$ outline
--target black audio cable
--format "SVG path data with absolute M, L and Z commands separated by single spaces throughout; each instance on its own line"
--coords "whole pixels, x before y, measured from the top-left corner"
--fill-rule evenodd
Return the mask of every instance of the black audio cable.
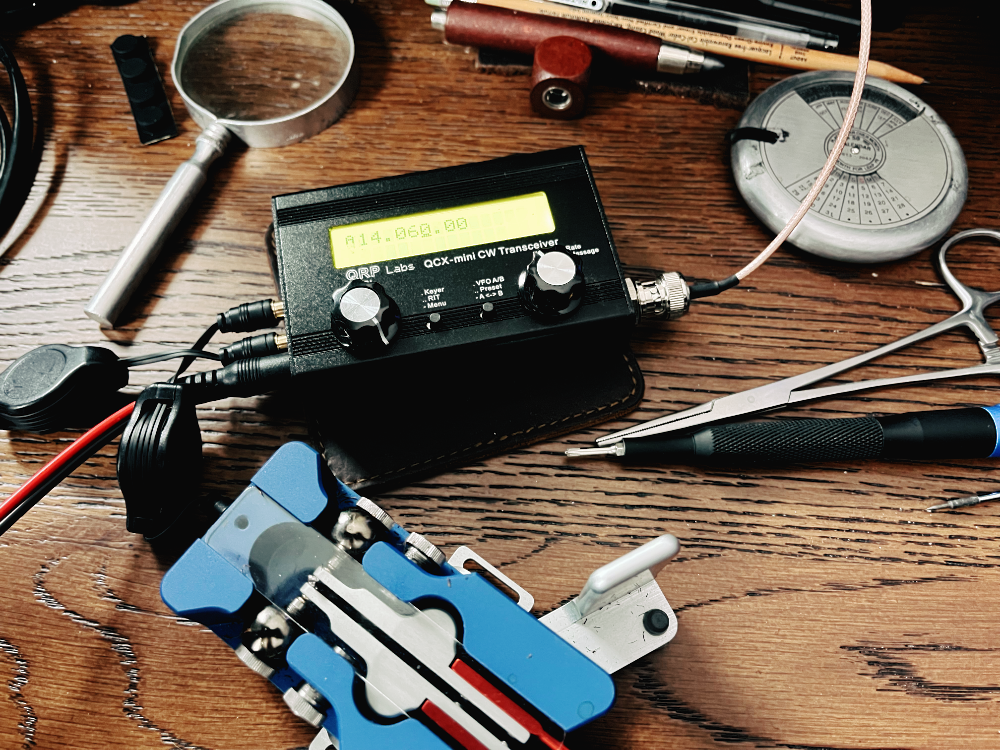
M 283 353 L 287 348 L 287 339 L 284 334 L 268 333 L 243 339 L 222 349 L 220 357 L 225 367 L 215 370 L 181 377 L 190 360 L 186 359 L 170 382 L 184 384 L 199 403 L 234 396 L 254 395 L 272 390 L 291 377 L 290 357 Z M 251 332 L 276 326 L 285 316 L 284 304 L 279 300 L 265 299 L 239 305 L 217 315 L 216 322 L 210 326 L 192 348 L 201 350 L 216 332 Z
M 73 471 L 123 432 L 135 404 L 129 403 L 86 432 L 46 464 L 15 492 L 0 504 L 0 534 L 4 533 L 21 517 Z
M 291 379 L 291 357 L 286 352 L 272 355 L 237 360 L 221 368 L 182 377 L 176 381 L 192 394 L 197 403 L 203 403 L 233 396 L 251 396 L 276 389 Z
M 12 117 L 10 121 L 0 108 L 0 240 L 7 233 L 23 207 L 34 181 L 36 163 L 33 152 L 33 119 L 29 94 L 24 78 L 16 61 L 9 49 L 0 40 L 0 59 L 7 73 L 12 91 Z
M 192 354 L 185 357 L 178 367 L 170 382 L 175 382 L 182 375 L 197 356 L 196 352 L 202 352 L 212 338 L 219 329 L 217 323 L 212 323 L 191 347 Z
M 235 362 L 218 370 L 186 376 L 179 384 L 155 384 L 146 388 L 136 402 L 127 403 L 56 456 L 17 491 L 0 504 L 0 535 L 74 470 L 121 434 L 118 460 L 118 475 L 127 511 L 127 528 L 152 539 L 164 533 L 197 495 L 189 490 L 200 470 L 201 442 L 194 405 L 235 395 L 255 395 L 276 387 L 290 378 L 290 357 L 284 354 Z M 49 402 L 43 416 L 51 418 L 49 423 L 37 420 L 29 429 L 40 431 L 39 426 L 58 430 L 53 414 L 67 415 L 65 398 L 53 401 L 55 391 L 70 390 L 78 400 L 86 397 L 84 383 L 102 380 L 91 376 L 125 371 L 121 360 L 112 363 L 113 353 L 93 347 L 65 347 L 69 349 L 98 350 L 75 353 L 76 364 L 49 382 L 50 389 L 36 391 L 30 402 Z M 189 355 L 192 350 L 183 350 L 179 356 Z M 37 386 L 44 386 L 46 381 L 38 379 Z M 9 419 L 2 426 L 14 427 Z M 72 387 L 58 386 L 70 382 Z
M 0 375 L 0 428 L 39 432 L 49 432 L 61 429 L 78 418 L 86 418 L 96 407 L 112 402 L 118 390 L 128 384 L 128 369 L 178 357 L 195 356 L 218 360 L 219 355 L 192 349 L 162 352 L 121 359 L 109 350 L 99 347 L 57 345 L 38 347 L 19 358 Z M 0 504 L 0 535 L 77 468 L 125 431 L 135 403 L 129 402 L 81 436 L 47 463 L 14 493 Z
M 103 347 L 50 344 L 32 350 L 20 357 L 0 374 L 0 429 L 44 433 L 59 430 L 79 420 L 91 420 L 96 409 L 105 409 L 116 400 L 118 391 L 129 383 L 129 369 L 179 357 L 196 357 L 219 361 L 220 355 L 195 349 L 160 352 L 121 359 L 113 352 Z
M 282 304 L 268 299 L 239 305 L 221 314 L 190 348 L 121 358 L 107 348 L 91 346 L 45 345 L 26 353 L 0 374 L 0 428 L 44 433 L 61 429 L 97 406 L 106 406 L 121 396 L 117 391 L 128 383 L 128 369 L 179 357 L 184 360 L 171 382 L 148 386 L 135 402 L 127 403 L 56 456 L 17 491 L 0 504 L 0 535 L 76 468 L 119 435 L 123 436 L 119 449 L 118 474 L 128 512 L 127 528 L 154 539 L 171 526 L 185 506 L 178 501 L 178 483 L 192 482 L 200 466 L 200 438 L 194 406 L 233 395 L 254 395 L 273 389 L 290 378 L 290 357 L 286 354 L 271 354 L 277 334 L 251 337 L 228 347 L 242 358 L 214 371 L 180 377 L 194 357 L 218 361 L 222 356 L 203 350 L 216 332 L 246 332 L 274 326 L 285 316 Z
M 42 433 L 60 430 L 95 407 L 106 408 L 114 399 L 117 392 L 129 383 L 128 369 L 176 358 L 184 358 L 172 381 L 177 381 L 195 357 L 219 362 L 223 356 L 203 350 L 216 331 L 250 331 L 275 325 L 284 313 L 281 305 L 269 299 L 237 306 L 218 315 L 217 319 L 190 348 L 120 358 L 108 348 L 93 346 L 45 345 L 25 353 L 0 374 L 0 428 Z M 254 388 L 257 379 L 266 379 L 282 368 L 269 364 L 248 364 L 243 365 L 183 379 L 199 386 L 197 390 L 209 400 L 210 393 L 226 391 L 245 393 Z M 261 337 L 253 337 L 228 347 L 244 357 L 257 358 L 260 354 L 277 353 L 282 347 L 243 345 Z M 276 334 L 267 334 L 264 339 L 272 342 Z M 269 388 L 265 382 L 259 392 Z
M 191 349 L 202 350 L 216 333 L 243 332 L 251 332 L 276 326 L 284 317 L 284 304 L 279 300 L 266 299 L 248 303 L 243 303 L 217 315 L 215 323 L 208 327 Z M 279 335 L 273 333 L 244 339 L 223 349 L 221 358 L 225 365 L 239 359 L 276 353 L 287 348 L 287 341 L 282 334 L 280 337 L 281 345 L 275 345 Z M 184 359 L 171 381 L 176 383 L 192 362 L 194 357 Z
M 239 360 L 217 370 L 189 375 L 170 383 L 158 383 L 147 387 L 136 401 L 119 445 L 117 464 L 117 477 L 126 508 L 126 529 L 134 533 L 140 533 L 149 541 L 160 538 L 176 525 L 187 509 L 194 505 L 199 495 L 193 489 L 199 484 L 202 462 L 202 441 L 196 410 L 198 404 L 233 396 L 252 396 L 277 388 L 291 377 L 290 355 L 279 354 Z

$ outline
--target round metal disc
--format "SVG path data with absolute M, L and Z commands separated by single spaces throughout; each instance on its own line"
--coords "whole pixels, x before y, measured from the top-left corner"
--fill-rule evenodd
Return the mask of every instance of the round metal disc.
M 538 261 L 537 268 L 539 278 L 553 286 L 560 286 L 566 284 L 575 277 L 576 267 L 574 260 L 564 252 L 554 251 L 545 253 Z
M 915 253 L 941 239 L 958 216 L 967 196 L 968 174 L 962 150 L 950 129 L 930 107 L 905 89 L 880 79 L 868 78 L 853 130 L 835 169 L 810 210 L 789 239 L 796 246 L 820 256 L 842 261 L 872 263 L 894 260 Z M 732 167 L 738 189 L 754 213 L 772 231 L 779 232 L 811 188 L 835 142 L 852 92 L 852 72 L 816 71 L 793 76 L 768 89 L 750 105 L 737 127 L 763 129 L 779 135 L 776 143 L 747 139 L 736 141 L 732 147 Z
M 359 287 L 348 291 L 344 294 L 340 304 L 341 312 L 346 319 L 354 323 L 362 323 L 374 319 L 380 310 L 380 300 L 377 293 L 370 289 Z

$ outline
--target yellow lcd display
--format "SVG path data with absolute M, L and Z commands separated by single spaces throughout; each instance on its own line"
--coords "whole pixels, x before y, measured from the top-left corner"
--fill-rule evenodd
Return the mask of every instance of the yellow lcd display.
M 534 193 L 445 209 L 332 227 L 329 231 L 333 264 L 338 269 L 454 250 L 474 246 L 550 233 L 555 230 L 554 219 L 545 192 Z

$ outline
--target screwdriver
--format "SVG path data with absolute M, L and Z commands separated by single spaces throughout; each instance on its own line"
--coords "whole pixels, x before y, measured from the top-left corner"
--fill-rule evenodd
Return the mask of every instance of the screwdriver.
M 946 509 L 953 509 L 971 506 L 990 501 L 1000 499 L 1000 492 L 993 492 L 983 495 L 978 494 L 970 496 L 949 500 L 943 503 L 931 506 L 925 509 L 929 512 L 933 512 Z
M 1000 455 L 997 436 L 1000 408 L 993 406 L 910 413 L 897 415 L 840 419 L 794 419 L 721 425 L 685 434 L 626 439 L 603 447 L 567 449 L 566 456 L 604 456 L 662 463 L 680 463 L 743 464 L 850 460 L 861 459 L 934 459 L 995 457 Z

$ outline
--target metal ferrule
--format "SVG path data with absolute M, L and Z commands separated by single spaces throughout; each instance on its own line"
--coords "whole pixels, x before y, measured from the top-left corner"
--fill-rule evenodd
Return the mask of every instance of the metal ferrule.
M 664 317 L 669 320 L 677 319 L 687 313 L 690 302 L 690 290 L 682 275 L 677 272 L 666 272 L 656 279 L 637 283 L 629 279 L 625 279 L 630 295 L 637 304 L 637 320 L 652 317 Z
M 657 71 L 672 74 L 686 74 L 690 69 L 699 70 L 705 61 L 705 56 L 703 52 L 665 43 L 660 47 L 657 59 Z
M 285 306 L 282 300 L 272 300 L 271 303 L 272 314 L 276 320 L 282 320 L 285 316 Z M 268 230 L 273 234 L 273 226 Z M 273 242 L 273 236 L 272 237 Z
M 446 26 L 447 18 L 447 12 L 444 10 L 434 10 L 431 15 L 431 25 L 433 29 L 440 31 L 444 31 Z

